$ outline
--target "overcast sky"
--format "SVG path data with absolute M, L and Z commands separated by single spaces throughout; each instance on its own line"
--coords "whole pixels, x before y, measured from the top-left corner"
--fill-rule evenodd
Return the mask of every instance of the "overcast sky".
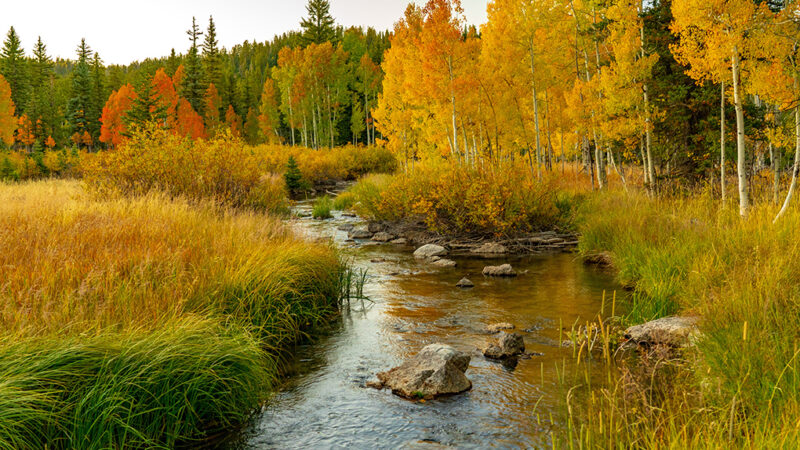
M 21 38 L 24 49 L 29 56 L 37 36 L 41 36 L 51 56 L 71 59 L 81 38 L 85 37 L 92 49 L 96 50 L 107 64 L 124 64 L 149 57 L 167 56 L 173 47 L 178 53 L 185 52 L 189 44 L 185 31 L 190 27 L 192 16 L 196 16 L 202 29 L 206 28 L 209 15 L 214 15 L 220 45 L 229 48 L 246 40 L 265 41 L 276 35 L 299 27 L 300 20 L 305 14 L 305 0 L 141 0 L 137 1 L 81 0 L 31 0 L 27 1 L 5 1 L 0 16 L 0 32 L 4 40 L 8 29 L 13 25 Z M 339 24 L 369 26 L 380 30 L 391 29 L 404 12 L 409 0 L 331 0 L 331 13 Z M 468 22 L 478 25 L 486 22 L 486 0 L 462 0 Z

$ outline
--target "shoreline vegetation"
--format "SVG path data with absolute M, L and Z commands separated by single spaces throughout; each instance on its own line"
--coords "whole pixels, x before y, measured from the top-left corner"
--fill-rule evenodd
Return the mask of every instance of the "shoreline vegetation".
M 171 447 L 188 444 L 243 423 L 267 396 L 281 370 L 278 353 L 338 313 L 338 301 L 346 295 L 345 267 L 333 247 L 299 240 L 276 218 L 252 211 L 230 209 L 209 201 L 196 202 L 155 192 L 132 197 L 100 199 L 87 193 L 78 182 L 54 180 L 0 185 L 0 272 L 3 303 L 0 313 L 4 345 L 0 349 L 0 448 L 45 448 Z

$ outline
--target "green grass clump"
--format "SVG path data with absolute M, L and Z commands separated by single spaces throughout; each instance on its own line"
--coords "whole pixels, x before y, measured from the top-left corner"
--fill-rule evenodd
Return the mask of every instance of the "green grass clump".
M 333 202 L 328 195 L 324 195 L 315 199 L 312 210 L 312 217 L 315 219 L 327 219 L 332 218 L 331 210 L 333 209 Z
M 81 448 L 92 449 L 134 447 L 145 448 L 160 447 L 167 448 L 203 439 L 207 434 L 221 431 L 241 423 L 255 410 L 271 385 L 275 375 L 258 342 L 244 329 L 225 329 L 215 322 L 189 318 L 153 332 L 105 332 L 89 337 L 46 338 L 24 339 L 0 348 L 0 372 L 4 381 L 0 388 L 0 403 L 7 403 L 0 414 L 10 419 L 0 423 L 0 447 L 17 448 Z
M 355 195 L 351 192 L 347 191 L 341 193 L 334 198 L 333 203 L 333 209 L 343 211 L 351 209 L 355 204 L 356 200 Z
M 331 246 L 308 243 L 289 232 L 278 219 L 249 210 L 229 209 L 214 203 L 196 203 L 155 193 L 128 199 L 98 200 L 86 194 L 78 182 L 50 181 L 0 186 L 0 314 L 0 448 L 168 448 L 198 441 L 243 422 L 268 394 L 272 382 L 280 372 L 280 353 L 336 314 L 347 270 Z

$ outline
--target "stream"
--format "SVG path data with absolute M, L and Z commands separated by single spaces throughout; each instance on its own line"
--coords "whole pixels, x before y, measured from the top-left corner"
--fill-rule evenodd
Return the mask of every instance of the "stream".
M 452 257 L 459 265 L 455 268 L 438 268 L 413 259 L 412 248 L 347 241 L 347 233 L 336 228 L 347 223 L 363 222 L 334 210 L 334 219 L 321 221 L 304 218 L 292 219 L 292 225 L 310 238 L 331 237 L 357 268 L 369 269 L 364 291 L 371 301 L 355 302 L 331 331 L 311 344 L 299 346 L 290 367 L 291 375 L 237 439 L 236 448 L 297 448 L 301 449 L 338 448 L 526 448 L 551 446 L 550 433 L 558 428 L 565 392 L 558 380 L 558 374 L 572 365 L 572 350 L 559 344 L 574 323 L 595 319 L 600 312 L 603 293 L 624 295 L 610 274 L 582 264 L 575 254 L 562 253 L 483 259 L 475 257 Z M 473 356 L 467 374 L 474 387 L 466 393 L 425 402 L 413 402 L 395 396 L 388 390 L 380 391 L 363 387 L 376 373 L 398 365 L 427 344 L 443 342 Z M 488 324 L 510 321 L 525 335 L 526 351 L 540 354 L 511 365 L 485 359 L 479 351 L 493 338 L 483 331 Z M 481 276 L 483 266 L 511 263 L 520 276 L 512 279 L 492 279 Z M 473 289 L 462 290 L 454 286 L 464 275 L 476 283 Z M 310 214 L 311 201 L 297 204 L 294 211 L 301 215 Z

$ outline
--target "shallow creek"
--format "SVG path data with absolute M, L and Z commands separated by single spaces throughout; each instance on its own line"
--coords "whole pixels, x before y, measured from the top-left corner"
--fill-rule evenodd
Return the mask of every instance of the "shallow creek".
M 357 267 L 369 269 L 364 291 L 372 301 L 353 304 L 333 330 L 311 344 L 300 346 L 291 365 L 292 374 L 239 438 L 235 448 L 421 448 L 443 446 L 462 448 L 525 448 L 550 446 L 550 434 L 558 425 L 564 392 L 558 381 L 558 372 L 572 365 L 572 349 L 561 347 L 562 329 L 569 330 L 576 321 L 592 320 L 600 313 L 603 291 L 622 293 L 609 274 L 583 265 L 574 254 L 560 253 L 486 260 L 473 257 L 452 257 L 459 265 L 455 268 L 437 268 L 413 259 L 412 248 L 347 242 L 347 232 L 337 230 L 340 225 L 359 222 L 358 218 L 344 217 L 337 211 L 333 220 L 294 219 L 291 224 L 311 238 L 331 237 Z M 394 367 L 429 343 L 444 342 L 473 355 L 467 374 L 474 386 L 465 394 L 424 402 L 412 402 L 363 385 L 378 372 Z M 479 352 L 492 337 L 483 332 L 487 324 L 509 321 L 525 334 L 526 351 L 542 354 L 518 361 L 515 367 L 487 360 Z M 481 276 L 482 267 L 510 262 L 521 276 L 513 279 L 491 279 Z M 474 289 L 462 290 L 454 286 L 464 275 L 476 283 Z M 298 214 L 309 214 L 312 205 L 303 201 L 295 207 Z

